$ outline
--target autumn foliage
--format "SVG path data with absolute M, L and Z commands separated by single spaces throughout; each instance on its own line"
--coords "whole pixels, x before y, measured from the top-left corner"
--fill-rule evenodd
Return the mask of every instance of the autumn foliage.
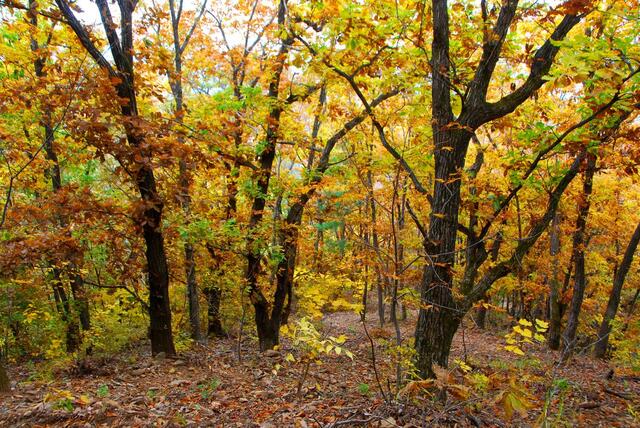
M 41 374 L 133 352 L 171 361 L 196 350 L 224 350 L 238 362 L 260 351 L 269 363 L 268 376 L 293 376 L 296 401 L 323 387 L 314 380 L 324 361 L 339 367 L 366 367 L 369 382 L 358 385 L 359 398 L 385 404 L 484 401 L 502 409 L 501 417 L 546 425 L 561 421 L 568 387 L 559 373 L 584 358 L 623 374 L 640 370 L 639 268 L 634 257 L 640 239 L 639 166 L 640 51 L 637 2 L 576 0 L 525 4 L 517 1 L 301 1 L 287 0 L 95 2 L 0 0 L 0 390 L 18 389 L 17 367 L 28 367 Z M 485 366 L 466 351 L 465 330 L 477 340 L 491 340 L 507 367 Z M 50 399 L 62 410 L 92 401 L 69 392 Z M 554 369 L 538 379 L 518 378 L 514 372 L 536 373 L 535 360 Z M 199 385 L 200 400 L 208 400 L 220 383 Z M 482 405 L 459 405 L 471 424 Z M 387 406 L 381 415 L 363 423 L 391 423 Z M 628 413 L 638 421 L 637 401 Z

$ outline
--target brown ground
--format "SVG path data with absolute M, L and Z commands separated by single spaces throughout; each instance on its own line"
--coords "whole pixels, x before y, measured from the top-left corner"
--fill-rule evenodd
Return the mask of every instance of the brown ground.
M 141 345 L 108 360 L 91 360 L 81 369 L 76 368 L 60 373 L 54 382 L 27 382 L 29 374 L 25 368 L 11 367 L 10 374 L 16 385 L 11 396 L 0 397 L 0 426 L 227 426 L 231 427 L 396 426 L 534 426 L 538 424 L 552 377 L 566 380 L 567 389 L 562 398 L 558 393 L 549 401 L 548 426 L 623 427 L 640 426 L 640 378 L 618 373 L 608 380 L 609 364 L 581 355 L 565 367 L 554 369 L 557 354 L 546 350 L 542 345 L 527 351 L 527 357 L 518 357 L 503 350 L 504 340 L 501 335 L 467 328 L 455 338 L 452 359 L 466 357 L 474 373 L 483 373 L 492 379 L 485 391 L 472 388 L 459 370 L 452 370 L 450 383 L 467 385 L 469 394 L 461 398 L 450 392 L 444 396 L 436 391 L 398 396 L 392 393 L 388 403 L 382 399 L 372 368 L 370 345 L 356 314 L 343 312 L 328 315 L 323 322 L 324 332 L 332 335 L 346 334 L 349 338 L 343 346 L 354 353 L 354 359 L 333 355 L 323 358 L 325 364 L 311 368 L 301 399 L 296 398 L 296 388 L 302 367 L 283 361 L 282 355 L 288 353 L 286 341 L 281 355 L 264 355 L 256 351 L 254 342 L 247 338 L 242 347 L 242 362 L 238 361 L 236 350 L 237 341 L 232 338 L 211 342 L 208 347 L 200 346 L 174 359 L 152 359 L 148 347 Z M 525 417 L 515 414 L 511 420 L 506 417 L 503 404 L 495 399 L 509 384 L 509 379 L 526 388 L 530 407 Z M 395 391 L 393 370 L 382 346 L 377 346 L 378 369 L 384 389 Z M 383 339 L 393 340 L 392 326 L 377 329 L 370 313 L 369 331 L 379 345 Z M 402 324 L 403 335 L 410 338 L 414 319 Z M 272 372 L 276 363 L 283 366 L 276 375 Z

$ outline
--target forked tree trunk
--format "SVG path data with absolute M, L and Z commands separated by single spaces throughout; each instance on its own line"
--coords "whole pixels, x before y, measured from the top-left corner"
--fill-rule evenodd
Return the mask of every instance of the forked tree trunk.
M 485 33 L 481 58 L 466 92 L 464 105 L 458 117 L 454 116 L 451 100 L 451 61 L 449 52 L 450 36 L 447 0 L 432 0 L 433 37 L 432 41 L 431 72 L 432 94 L 431 101 L 435 167 L 434 189 L 432 194 L 430 222 L 425 244 L 429 264 L 424 270 L 421 295 L 422 301 L 415 337 L 416 367 L 420 375 L 433 377 L 432 363 L 447 365 L 451 341 L 464 314 L 486 291 L 495 280 L 513 270 L 515 265 L 511 259 L 490 269 L 478 285 L 464 283 L 466 297 L 463 302 L 457 302 L 453 295 L 453 273 L 455 261 L 455 246 L 459 222 L 461 174 L 471 138 L 478 127 L 511 113 L 545 83 L 543 78 L 548 72 L 559 48 L 551 40 L 561 40 L 581 19 L 573 15 L 566 15 L 548 40 L 535 53 L 530 72 L 525 84 L 495 103 L 488 103 L 486 99 L 491 77 L 500 57 L 501 49 L 516 12 L 518 0 L 508 0 L 503 2 L 492 30 Z M 518 243 L 517 256 L 524 256 L 538 237 L 530 237 Z M 532 230 L 546 227 L 550 219 L 547 211 L 543 221 L 538 222 Z M 555 211 L 559 196 L 554 192 L 548 210 Z M 476 262 L 479 267 L 487 256 L 481 251 Z M 486 3 L 481 4 L 483 16 L 487 21 Z
M 56 0 L 57 5 L 67 24 L 71 27 L 88 54 L 92 56 L 97 65 L 105 71 L 113 81 L 116 92 L 121 101 L 121 113 L 124 118 L 122 125 L 134 159 L 140 157 L 141 161 L 135 163 L 134 181 L 145 209 L 139 221 L 145 243 L 145 253 L 147 265 L 149 296 L 150 336 L 153 355 L 163 352 L 168 355 L 175 354 L 172 332 L 169 298 L 169 274 L 162 230 L 162 213 L 164 204 L 158 192 L 151 160 L 152 156 L 151 149 L 145 142 L 145 135 L 135 124 L 138 114 L 137 102 L 134 81 L 134 56 L 133 15 L 137 2 L 119 2 L 120 32 L 116 31 L 117 27 L 106 0 L 95 0 L 100 13 L 103 29 L 108 39 L 113 65 L 103 56 L 84 26 L 78 19 L 67 0 Z
M 588 153 L 586 159 L 586 168 L 584 174 L 582 201 L 580 201 L 576 226 L 577 226 L 573 239 L 573 247 L 575 267 L 574 284 L 573 292 L 567 326 L 563 335 L 564 348 L 561 357 L 562 361 L 566 361 L 572 354 L 575 348 L 579 318 L 583 301 L 586 284 L 585 261 L 585 245 L 586 227 L 590 206 L 590 197 L 592 192 L 593 178 L 596 166 L 596 155 Z
M 626 276 L 631 266 L 635 252 L 640 241 L 640 222 L 634 232 L 628 244 L 624 254 L 623 259 L 615 275 L 612 288 L 604 316 L 598 332 L 598 340 L 595 345 L 594 352 L 595 356 L 601 358 L 605 358 L 611 331 L 611 323 L 616 316 L 620 302 L 621 294 Z

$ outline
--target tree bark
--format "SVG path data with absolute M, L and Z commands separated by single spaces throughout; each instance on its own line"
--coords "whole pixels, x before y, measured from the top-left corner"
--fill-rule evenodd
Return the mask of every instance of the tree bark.
M 467 93 L 459 116 L 454 118 L 451 96 L 448 5 L 446 0 L 432 0 L 433 32 L 431 66 L 432 88 L 432 123 L 434 146 L 435 176 L 428 235 L 424 246 L 430 263 L 424 270 L 421 295 L 422 303 L 416 328 L 415 345 L 417 353 L 416 366 L 421 376 L 433 377 L 432 363 L 446 365 L 451 341 L 464 314 L 473 303 L 481 298 L 488 283 L 512 270 L 514 265 L 510 262 L 495 267 L 475 286 L 468 283 L 462 285 L 469 292 L 459 306 L 452 293 L 455 249 L 460 203 L 461 171 L 464 165 L 470 139 L 479 126 L 511 113 L 541 87 L 559 48 L 552 41 L 562 40 L 581 19 L 573 15 L 566 15 L 550 37 L 535 53 L 529 75 L 524 84 L 495 103 L 487 103 L 486 98 L 492 75 L 500 56 L 502 46 L 517 9 L 518 0 L 508 0 L 503 2 L 493 30 L 485 33 L 481 58 Z M 527 242 L 518 246 L 522 256 L 530 249 L 530 242 L 538 238 L 528 237 Z M 480 266 L 486 259 L 486 252 L 480 251 L 476 265 Z M 558 200 L 552 200 L 551 207 L 554 211 Z M 486 19 L 486 7 L 483 2 L 483 15 Z M 490 222 L 484 227 L 490 227 Z
M 283 104 L 279 98 L 281 77 L 288 54 L 294 40 L 291 35 L 285 34 L 282 39 L 277 57 L 271 73 L 267 96 L 272 102 L 267 119 L 266 143 L 258 157 L 259 165 L 256 180 L 256 195 L 253 200 L 248 228 L 249 232 L 247 240 L 247 269 L 245 273 L 245 280 L 249 290 L 249 298 L 254 308 L 260 351 L 271 349 L 279 343 L 279 332 L 281 316 L 281 312 L 269 314 L 271 305 L 261 290 L 258 281 L 260 270 L 261 254 L 256 242 L 257 229 L 263 217 L 275 155 L 281 115 L 283 111 Z M 283 28 L 286 20 L 287 6 L 287 0 L 279 0 L 277 24 Z M 282 302 L 273 301 L 273 307 L 282 308 L 287 291 L 277 286 L 274 299 L 281 298 Z
M 143 161 L 133 163 L 133 175 L 142 203 L 145 208 L 139 223 L 145 243 L 149 293 L 150 334 L 152 354 L 163 352 L 168 355 L 175 354 L 172 331 L 168 289 L 169 285 L 169 274 L 162 230 L 162 213 L 164 204 L 158 192 L 151 160 L 152 156 L 151 149 L 144 144 L 144 133 L 135 125 L 138 113 L 134 79 L 133 13 L 137 3 L 133 2 L 119 2 L 120 30 L 119 35 L 106 0 L 97 0 L 96 2 L 115 67 L 105 58 L 94 43 L 85 26 L 79 21 L 66 0 L 55 0 L 59 9 L 85 49 L 95 61 L 114 81 L 114 87 L 118 96 L 122 99 L 121 114 L 125 119 L 123 125 L 128 144 L 135 154 L 134 159 L 139 156 Z
M 571 356 L 574 351 L 581 307 L 584 299 L 584 294 L 586 286 L 585 261 L 585 248 L 586 244 L 585 240 L 587 220 L 590 207 L 590 198 L 593 186 L 593 177 L 595 173 L 596 163 L 596 155 L 588 153 L 586 159 L 586 165 L 584 175 L 582 199 L 579 204 L 578 216 L 576 224 L 576 229 L 573 239 L 573 250 L 575 267 L 573 292 L 568 319 L 567 325 L 563 335 L 563 339 L 564 349 L 561 357 L 562 361 L 566 361 Z
M 226 333 L 222 324 L 220 311 L 222 291 L 219 283 L 207 286 L 204 291 L 207 301 L 207 314 L 208 318 L 207 333 L 209 337 L 225 337 Z M 217 272 L 222 272 L 223 266 L 223 261 L 221 255 L 218 254 L 210 244 L 207 248 L 212 259 L 214 268 Z
M 561 323 L 562 315 L 564 311 L 562 299 L 562 294 L 560 289 L 559 270 L 559 255 L 561 246 L 560 235 L 560 214 L 556 213 L 552 222 L 550 233 L 550 255 L 552 266 L 552 270 L 550 282 L 549 311 L 549 318 L 548 345 L 550 349 L 555 350 L 559 349 L 560 345 L 561 331 Z
M 68 352 L 74 352 L 79 348 L 81 340 L 80 331 L 74 308 L 78 310 L 83 330 L 89 330 L 90 324 L 89 311 L 82 278 L 77 270 L 76 264 L 73 260 L 69 260 L 69 273 L 73 276 L 71 280 L 72 293 L 76 304 L 72 305 L 62 282 L 63 272 L 54 266 L 54 293 L 59 303 L 59 310 L 66 325 L 66 343 Z M 51 182 L 51 187 L 54 194 L 59 192 L 62 188 L 62 182 L 60 165 L 54 145 L 55 138 L 50 109 L 45 106 L 41 123 L 44 133 L 43 144 L 46 159 L 51 162 L 51 166 L 45 171 L 45 175 Z M 30 46 L 32 51 L 36 56 L 34 63 L 35 75 L 40 79 L 44 79 L 47 75 L 45 68 L 45 58 L 41 56 L 41 51 L 45 53 L 46 46 L 40 46 L 35 38 L 31 38 Z M 37 13 L 37 5 L 33 0 L 29 0 L 29 15 L 31 23 L 35 28 L 38 24 Z M 55 217 L 60 227 L 66 229 L 69 223 L 66 217 L 59 215 Z
M 615 275 L 611 292 L 609 298 L 604 316 L 598 332 L 598 340 L 595 345 L 594 352 L 595 356 L 599 358 L 604 358 L 607 350 L 609 338 L 611 331 L 611 323 L 616 316 L 620 302 L 621 294 L 626 276 L 630 268 L 637 248 L 640 241 L 640 222 L 636 228 L 626 248 L 623 258 Z
M 3 358 L 0 357 L 0 394 L 8 393 L 11 392 L 10 382 Z
M 203 4 L 202 9 L 195 19 L 186 38 L 182 41 L 179 32 L 181 14 L 176 12 L 174 0 L 169 0 L 174 50 L 174 72 L 168 74 L 171 90 L 174 98 L 175 108 L 175 120 L 178 125 L 182 125 L 184 113 L 182 75 L 182 55 L 188 44 L 190 37 L 198 23 L 206 5 L 206 0 Z M 203 340 L 202 330 L 200 320 L 200 314 L 198 288 L 196 272 L 195 251 L 193 245 L 188 241 L 184 243 L 185 271 L 191 335 L 194 340 L 199 341 Z M 184 158 L 179 160 L 179 201 L 186 218 L 186 225 L 190 223 L 191 209 L 191 197 L 190 193 L 191 177 L 191 167 Z M 178 139 L 180 144 L 184 144 L 184 139 L 180 135 Z M 181 0 L 177 9 L 182 10 L 183 1 Z
M 377 230 L 377 219 L 376 204 L 374 196 L 373 183 L 373 179 L 370 167 L 366 176 L 369 195 L 368 194 L 369 207 L 371 222 L 371 229 L 372 245 L 378 259 L 378 263 L 376 265 L 376 282 L 377 304 L 378 319 L 381 328 L 384 324 L 385 320 L 384 289 L 381 268 L 382 259 L 380 255 L 379 238 Z

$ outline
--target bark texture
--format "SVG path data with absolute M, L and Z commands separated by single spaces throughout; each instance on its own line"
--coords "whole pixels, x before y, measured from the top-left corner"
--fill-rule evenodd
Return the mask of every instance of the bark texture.
M 638 224 L 626 248 L 623 258 L 615 275 L 612 288 L 604 315 L 598 333 L 598 340 L 594 348 L 595 357 L 604 358 L 607 350 L 609 338 L 611 331 L 611 323 L 616 316 L 620 302 L 622 291 L 626 276 L 629 271 L 637 248 L 640 241 L 640 224 Z

